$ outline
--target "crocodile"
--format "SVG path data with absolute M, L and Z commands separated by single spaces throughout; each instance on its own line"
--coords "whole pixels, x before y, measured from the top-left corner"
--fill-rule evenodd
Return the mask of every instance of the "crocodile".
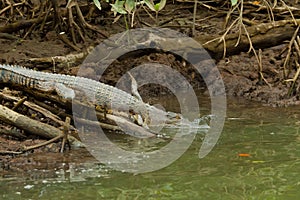
M 121 111 L 126 111 L 130 110 L 134 115 L 139 116 L 134 118 L 136 123 L 148 129 L 147 123 L 148 125 L 151 120 L 149 116 L 155 116 L 160 118 L 164 121 L 168 120 L 172 120 L 180 118 L 180 115 L 172 112 L 167 112 L 143 102 L 143 101 L 137 92 L 137 88 L 133 88 L 133 94 L 131 94 L 115 87 L 98 81 L 83 77 L 61 74 L 57 74 L 32 70 L 21 66 L 15 65 L 0 64 L 0 82 L 13 84 L 48 92 L 55 90 L 60 97 L 67 99 L 75 99 L 75 91 L 84 91 L 86 96 L 94 97 L 91 101 L 93 104 L 112 108 Z M 131 77 L 133 82 L 135 81 L 133 77 Z M 131 87 L 136 87 L 133 83 Z M 152 115 L 148 114 L 152 111 Z

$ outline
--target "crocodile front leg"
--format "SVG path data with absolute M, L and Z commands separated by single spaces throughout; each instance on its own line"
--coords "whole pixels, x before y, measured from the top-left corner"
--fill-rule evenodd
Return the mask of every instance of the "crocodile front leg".
M 149 115 L 145 105 L 145 108 L 143 109 L 139 109 L 141 110 L 140 112 L 142 113 L 135 113 L 133 116 L 134 120 L 138 125 L 142 126 L 147 129 L 149 129 L 148 125 L 150 121 Z M 138 99 L 142 102 L 143 102 L 143 100 L 138 91 L 138 87 L 137 83 L 135 79 L 129 71 L 128 73 L 131 79 L 131 91 L 132 95 Z
M 37 89 L 38 89 L 45 92 L 50 92 L 54 91 L 61 97 L 65 99 L 74 99 L 75 97 L 75 93 L 73 89 L 68 87 L 61 83 L 53 82 L 41 82 L 37 85 Z

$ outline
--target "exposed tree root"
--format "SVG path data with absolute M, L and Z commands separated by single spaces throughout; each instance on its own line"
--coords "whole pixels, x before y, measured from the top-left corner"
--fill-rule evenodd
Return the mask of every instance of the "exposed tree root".
M 202 37 L 196 37 L 195 40 L 199 41 L 203 46 L 206 49 L 215 57 L 213 58 L 219 59 L 224 56 L 224 48 L 226 48 L 226 56 L 236 54 L 244 51 L 248 51 L 250 47 L 251 43 L 255 49 L 261 49 L 278 45 L 282 44 L 283 41 L 291 39 L 297 27 L 294 20 L 284 20 L 268 23 L 263 23 L 247 28 L 247 31 L 251 40 L 250 42 L 246 32 L 242 30 L 242 33 L 234 33 L 223 36 L 217 38 L 213 38 L 216 36 Z M 296 20 L 297 24 L 300 24 L 300 20 Z
M 62 3 L 56 0 L 45 0 L 47 1 L 42 1 L 35 5 L 30 2 L 24 1 L 17 3 L 12 4 L 10 1 L 5 1 L 6 6 L 0 11 L 0 15 L 5 15 L 8 19 L 11 22 L 0 27 L 0 32 L 5 33 L 10 33 L 22 31 L 23 38 L 28 37 L 33 31 L 37 29 L 42 32 L 55 29 L 59 38 L 68 45 L 76 51 L 81 51 L 76 45 L 80 42 L 85 42 L 88 35 L 86 34 L 88 30 L 98 33 L 102 37 L 106 38 L 107 34 L 102 30 L 94 26 L 87 23 L 81 10 L 81 8 L 76 0 L 70 0 L 67 5 L 63 6 L 61 5 Z M 63 33 L 69 37 L 59 35 Z
M 67 64 L 71 64 L 80 62 L 95 48 L 91 47 L 88 47 L 87 50 L 77 53 L 73 53 L 63 56 L 46 57 L 38 58 L 33 58 L 29 59 L 31 62 L 36 63 L 49 63 L 53 65 L 55 67 L 56 64 L 60 63 Z
M 9 24 L 8 24 L 4 26 L 0 26 L 0 32 L 5 33 L 11 33 L 19 31 L 26 28 L 30 27 L 34 24 L 37 24 L 42 22 L 44 20 L 41 18 L 33 18 L 35 19 L 24 20 L 20 20 L 16 22 Z

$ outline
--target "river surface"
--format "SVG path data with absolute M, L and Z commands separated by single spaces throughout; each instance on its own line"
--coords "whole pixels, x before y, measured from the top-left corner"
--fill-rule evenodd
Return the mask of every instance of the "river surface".
M 176 161 L 162 169 L 147 173 L 135 174 L 114 170 L 98 162 L 94 159 L 87 159 L 88 154 L 82 150 L 75 150 L 71 153 L 73 157 L 71 161 L 62 156 L 55 159 L 44 160 L 45 164 L 36 169 L 23 172 L 17 172 L 1 177 L 0 182 L 0 199 L 140 199 L 278 199 L 298 199 L 300 195 L 300 136 L 299 132 L 300 120 L 300 107 L 278 108 L 267 107 L 256 103 L 240 100 L 228 100 L 227 114 L 224 128 L 216 146 L 206 157 L 199 159 L 198 154 L 204 135 L 198 134 L 188 150 Z M 119 136 L 114 141 L 124 146 L 132 142 L 127 137 Z M 204 113 L 209 111 L 209 104 L 205 105 L 201 109 Z M 53 167 L 49 169 L 56 161 L 60 167 Z

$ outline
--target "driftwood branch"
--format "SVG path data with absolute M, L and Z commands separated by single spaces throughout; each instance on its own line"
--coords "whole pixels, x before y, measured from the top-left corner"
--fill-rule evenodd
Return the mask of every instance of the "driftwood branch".
M 0 135 L 2 134 L 18 138 L 22 138 L 22 139 L 26 138 L 26 135 L 25 135 L 21 132 L 16 129 L 12 128 L 9 128 L 5 126 L 1 125 L 0 126 Z
M 15 112 L 4 106 L 0 105 L 0 120 L 8 124 L 15 126 L 28 132 L 35 135 L 50 139 L 53 138 L 63 135 L 62 131 L 54 127 L 44 123 L 31 119 L 28 117 Z M 85 146 L 82 143 L 75 138 L 71 136 L 68 136 L 68 139 L 73 146 L 81 147 Z
M 38 112 L 42 114 L 46 117 L 57 123 L 62 126 L 64 123 L 60 118 L 52 113 L 48 110 L 44 108 L 29 101 L 26 101 L 22 103 L 29 108 Z M 16 101 L 20 102 L 20 98 L 6 94 L 2 92 L 0 92 L 0 97 L 3 99 L 11 101 Z M 13 106 L 16 107 L 16 106 L 17 105 Z
M 96 110 L 97 118 L 103 120 L 108 120 L 113 123 L 107 123 L 95 121 L 85 120 L 87 119 L 76 118 L 76 121 L 83 124 L 92 126 L 96 126 L 100 125 L 103 128 L 114 131 L 122 131 L 126 134 L 136 137 L 141 138 L 145 138 L 154 137 L 157 135 L 156 134 L 145 128 L 134 123 L 128 118 L 128 114 L 127 114 L 123 112 L 115 112 L 112 114 L 105 113 L 101 112 L 97 107 Z M 72 102 L 83 108 L 89 109 L 91 108 L 81 102 L 75 100 Z M 113 125 L 116 124 L 118 125 Z
M 70 127 L 70 118 L 67 117 L 64 126 L 63 134 L 61 135 L 59 135 L 47 141 L 36 145 L 25 147 L 23 147 L 23 151 L 26 151 L 30 150 L 44 146 L 45 146 L 56 141 L 60 139 L 64 139 L 62 141 L 61 149 L 60 152 L 63 153 L 65 144 L 67 141 L 69 145 L 68 134 Z
M 142 127 L 132 122 L 125 116 L 126 114 L 121 115 L 120 113 L 113 114 L 106 114 L 106 116 L 97 109 L 97 116 L 101 121 L 106 119 L 110 120 L 113 124 L 106 123 L 97 121 L 95 122 L 83 119 L 77 119 L 81 123 L 87 125 L 91 125 L 91 126 L 99 124 L 102 128 L 109 130 L 116 131 L 121 131 L 132 136 L 142 138 L 154 137 L 157 135 Z M 29 90 L 24 87 L 24 90 L 32 95 L 40 98 L 44 98 L 66 107 L 66 105 L 70 106 L 72 103 L 70 100 L 64 100 L 64 102 L 56 95 L 52 95 L 47 93 L 43 93 L 35 90 Z M 65 123 L 58 119 L 58 117 L 51 113 L 59 113 L 58 109 L 56 111 L 52 109 L 50 112 L 43 108 L 37 105 L 39 101 L 36 101 L 35 104 L 27 101 L 25 101 L 24 104 L 26 106 L 41 113 L 52 120 L 62 125 Z M 8 95 L 5 95 L 0 93 L 0 97 L 7 99 L 19 100 L 18 98 L 14 98 Z M 79 101 L 75 100 L 73 103 L 77 104 L 83 107 L 87 107 L 88 110 L 90 107 Z M 65 115 L 63 117 L 73 117 L 65 114 L 65 113 L 60 113 Z M 120 126 L 112 125 L 114 124 L 119 124 Z

